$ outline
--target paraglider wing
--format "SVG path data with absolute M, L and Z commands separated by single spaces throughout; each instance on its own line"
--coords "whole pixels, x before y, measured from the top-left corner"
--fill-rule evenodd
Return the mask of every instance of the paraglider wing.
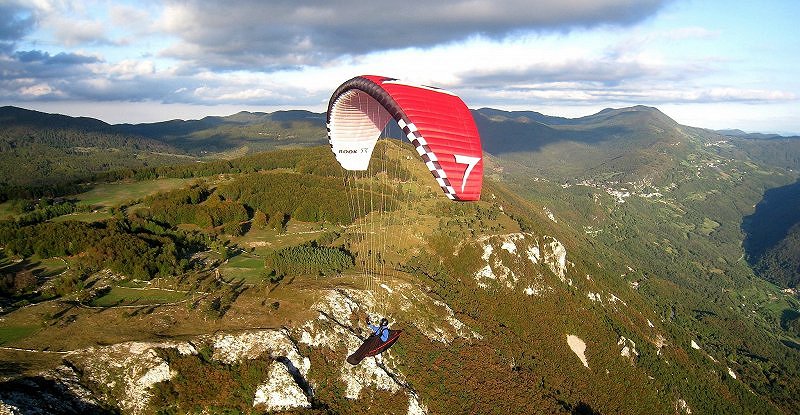
M 483 174 L 482 150 L 478 131 L 470 111 L 459 97 L 446 90 L 425 86 L 407 84 L 396 79 L 378 76 L 358 76 L 344 83 L 334 92 L 329 103 L 327 116 L 329 141 L 337 160 L 345 170 L 366 170 L 376 142 L 389 120 L 394 119 L 417 151 L 449 199 L 467 201 L 480 199 Z
M 377 355 L 383 352 L 392 346 L 398 339 L 403 330 L 389 330 L 389 337 L 384 343 L 379 336 L 373 334 L 366 339 L 359 348 L 346 359 L 348 363 L 355 365 L 359 364 L 364 358 Z

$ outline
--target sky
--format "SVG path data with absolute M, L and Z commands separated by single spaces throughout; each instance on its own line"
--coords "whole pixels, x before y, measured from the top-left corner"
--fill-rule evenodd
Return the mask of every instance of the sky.
M 716 129 L 736 128 L 751 132 L 800 133 L 800 40 L 795 25 L 800 19 L 800 1 L 691 0 L 317 0 L 220 1 L 216 0 L 0 0 L 0 104 L 70 115 L 94 117 L 110 123 L 136 123 L 232 114 L 237 112 L 303 109 L 324 113 L 331 93 L 344 81 L 361 74 L 383 75 L 452 90 L 471 108 L 489 107 L 507 110 L 528 110 L 556 116 L 579 117 L 607 109 L 641 104 L 656 107 L 682 124 Z

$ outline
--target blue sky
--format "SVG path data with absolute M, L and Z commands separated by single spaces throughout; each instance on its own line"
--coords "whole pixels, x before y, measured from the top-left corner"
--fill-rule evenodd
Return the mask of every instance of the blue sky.
M 369 1 L 343 0 L 309 1 L 286 0 L 221 2 L 205 0 L 158 1 L 46 0 L 0 0 L 0 104 L 74 115 L 91 116 L 113 123 L 188 119 L 250 111 L 297 109 L 324 111 L 330 94 L 342 82 L 358 74 L 379 74 L 450 89 L 461 96 L 470 108 L 490 107 L 572 117 L 587 115 L 605 108 L 642 104 L 657 107 L 682 124 L 712 128 L 739 128 L 747 131 L 800 133 L 800 84 L 796 74 L 800 65 L 800 39 L 794 28 L 800 18 L 800 1 L 591 0 L 440 0 Z

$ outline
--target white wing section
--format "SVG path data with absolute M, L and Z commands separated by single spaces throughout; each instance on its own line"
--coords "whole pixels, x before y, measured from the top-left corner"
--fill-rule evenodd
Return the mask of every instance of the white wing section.
M 373 98 L 364 92 L 354 89 L 344 93 L 333 104 L 328 128 L 330 133 L 332 149 L 336 158 L 344 169 L 362 171 L 367 170 L 374 147 L 383 129 L 391 118 L 387 110 Z

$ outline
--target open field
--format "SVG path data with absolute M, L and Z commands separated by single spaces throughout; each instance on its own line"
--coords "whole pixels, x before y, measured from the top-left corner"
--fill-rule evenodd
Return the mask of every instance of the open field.
M 282 233 L 272 229 L 259 229 L 252 227 L 244 236 L 232 238 L 231 240 L 245 250 L 254 249 L 256 254 L 261 255 L 267 252 L 284 247 L 298 245 L 315 239 L 327 231 L 339 229 L 339 227 L 327 224 L 312 223 L 290 220 L 287 225 L 286 232 Z
M 0 345 L 6 344 L 28 336 L 33 333 L 41 327 L 35 326 L 27 325 L 25 326 L 12 326 L 0 327 Z
M 96 222 L 105 220 L 109 219 L 113 216 L 108 210 L 105 209 L 92 212 L 83 212 L 64 215 L 51 219 L 52 222 L 60 222 L 69 220 L 87 222 Z
M 0 376 L 10 373 L 18 374 L 29 369 L 33 371 L 58 363 L 59 359 L 48 359 L 48 353 L 69 351 L 104 344 L 113 344 L 129 341 L 151 341 L 167 337 L 175 339 L 220 331 L 233 331 L 257 328 L 278 328 L 284 325 L 313 318 L 318 313 L 310 307 L 322 298 L 328 290 L 338 288 L 363 288 L 360 275 L 344 275 L 336 277 L 295 277 L 277 284 L 257 284 L 246 287 L 231 305 L 224 318 L 219 318 L 209 313 L 209 304 L 229 286 L 224 285 L 216 292 L 208 294 L 200 293 L 188 297 L 186 293 L 154 288 L 139 289 L 116 286 L 107 294 L 86 305 L 78 305 L 71 301 L 54 300 L 18 309 L 6 314 L 0 323 L 0 362 L 15 362 L 14 367 L 6 368 L 0 367 Z M 22 353 L 14 349 L 30 350 Z M 243 258 L 245 263 L 252 258 Z
M 131 288 L 118 286 L 113 288 L 108 293 L 92 301 L 91 305 L 97 307 L 155 305 L 177 302 L 186 299 L 188 293 L 179 291 L 151 288 Z
M 157 193 L 173 190 L 187 185 L 196 179 L 163 178 L 165 179 L 160 179 L 136 182 L 125 182 L 107 183 L 99 184 L 91 190 L 75 196 L 78 200 L 86 204 L 110 207 L 118 205 L 128 201 L 142 198 Z
M 266 279 L 263 275 L 264 263 L 263 259 L 254 257 L 246 254 L 243 254 L 230 259 L 226 263 L 219 267 L 219 271 L 222 278 L 229 281 L 243 279 L 248 283 L 261 283 Z
M 75 195 L 66 196 L 70 199 L 74 199 L 83 204 L 94 206 L 96 210 L 89 212 L 78 212 L 50 219 L 55 222 L 69 220 L 88 222 L 101 221 L 112 217 L 109 208 L 121 205 L 127 202 L 137 200 L 157 193 L 171 191 L 188 185 L 198 179 L 163 178 L 159 179 L 135 182 L 100 183 L 89 191 Z M 19 214 L 12 207 L 12 202 L 0 203 L 0 220 L 17 218 Z
M 7 258 L 0 259 L 0 271 L 10 273 L 19 272 L 25 270 L 31 270 L 35 276 L 46 278 L 51 277 L 59 274 L 67 269 L 67 263 L 58 257 L 42 259 L 35 255 L 22 261 L 13 262 Z
M 44 259 L 37 260 L 38 264 L 34 269 L 34 273 L 41 277 L 49 277 L 57 275 L 63 272 L 68 268 L 68 264 L 63 259 L 59 258 L 48 258 Z

